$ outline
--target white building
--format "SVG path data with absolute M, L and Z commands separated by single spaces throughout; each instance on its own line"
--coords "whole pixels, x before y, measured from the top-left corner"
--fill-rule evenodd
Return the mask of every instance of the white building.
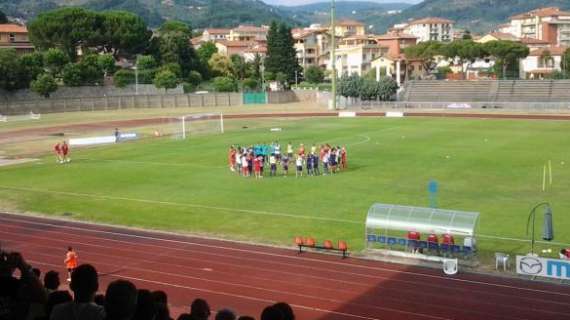
M 531 51 L 528 57 L 520 61 L 520 77 L 523 79 L 542 79 L 550 75 L 554 72 L 562 70 L 561 65 L 562 57 L 567 48 L 563 47 L 560 47 L 550 46 L 552 47 L 541 48 Z
M 311 26 L 310 28 L 298 29 L 292 29 L 292 35 L 295 42 L 294 46 L 296 50 L 297 59 L 299 63 L 304 69 L 310 66 L 319 66 L 323 67 L 326 66 L 325 60 L 331 59 L 326 54 L 330 55 L 329 38 L 328 29 L 317 26 Z
M 534 10 L 511 17 L 510 28 L 502 28 L 507 31 L 520 38 L 530 38 L 547 41 L 550 44 L 556 46 L 563 46 L 570 47 L 570 12 L 561 11 L 558 7 L 547 7 Z
M 447 19 L 430 17 L 417 20 L 415 20 L 405 24 L 395 25 L 393 29 L 399 29 L 403 31 L 403 33 L 412 35 L 418 38 L 418 42 L 434 41 L 449 42 L 453 40 L 454 31 L 453 28 L 454 22 Z
M 345 74 L 357 74 L 361 76 L 365 75 L 371 68 L 371 62 L 381 55 L 387 52 L 388 48 L 380 47 L 373 36 L 354 36 L 342 39 L 338 47 L 335 52 L 336 60 L 336 65 L 337 75 L 340 77 Z M 331 62 L 327 60 L 327 69 L 332 70 Z

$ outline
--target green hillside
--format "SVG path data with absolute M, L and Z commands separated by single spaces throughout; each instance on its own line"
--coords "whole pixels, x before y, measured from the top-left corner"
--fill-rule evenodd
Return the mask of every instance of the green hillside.
M 44 11 L 55 9 L 62 6 L 82 6 L 96 10 L 126 10 L 142 16 L 149 25 L 155 27 L 161 24 L 164 20 L 173 19 L 180 20 L 191 24 L 193 28 L 214 27 L 228 27 L 240 24 L 268 24 L 273 20 L 281 20 L 295 25 L 299 23 L 295 20 L 286 16 L 280 9 L 270 6 L 259 0 L 0 0 L 0 10 L 11 16 L 29 19 Z
M 396 23 L 400 23 L 412 19 L 431 16 L 447 18 L 456 21 L 457 25 L 475 32 L 487 32 L 497 25 L 506 22 L 510 16 L 542 7 L 553 6 L 557 6 L 564 9 L 570 9 L 570 1 L 566 0 L 426 0 L 421 3 L 410 7 L 404 10 L 399 14 L 386 17 L 375 17 L 365 20 L 366 23 L 374 25 L 376 31 L 381 32 L 385 31 L 391 26 Z

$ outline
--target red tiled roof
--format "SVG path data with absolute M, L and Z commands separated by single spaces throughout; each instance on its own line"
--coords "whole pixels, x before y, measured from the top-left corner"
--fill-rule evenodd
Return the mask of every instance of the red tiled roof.
M 489 33 L 489 35 L 499 40 L 512 41 L 519 41 L 521 40 L 517 37 L 509 33 L 495 32 Z
M 233 29 L 234 31 L 239 32 L 267 32 L 268 30 L 268 28 L 264 27 L 259 27 L 251 25 L 239 25 L 237 28 Z
M 409 25 L 426 24 L 452 24 L 455 22 L 454 21 L 447 19 L 436 17 L 426 17 L 428 18 L 417 19 L 419 20 L 414 20 L 408 23 Z
M 336 24 L 336 25 L 341 26 L 354 26 L 352 25 L 360 26 L 364 26 L 364 24 L 356 20 L 348 19 L 343 19 L 345 20 L 338 21 Z
M 27 27 L 19 25 L 15 24 L 0 24 L 0 32 L 5 33 L 28 33 Z
M 553 56 L 562 56 L 568 48 L 564 47 L 560 47 L 548 46 L 550 47 L 536 49 L 530 52 L 528 56 L 541 56 L 547 51 Z
M 231 29 L 215 28 L 208 28 L 203 31 L 206 31 L 210 34 L 229 34 Z
M 520 41 L 524 44 L 549 44 L 550 42 L 546 40 L 542 40 L 534 38 L 525 37 L 520 39 Z
M 376 39 L 380 40 L 384 40 L 403 39 L 417 39 L 417 37 L 413 35 L 403 33 L 395 32 L 390 32 L 384 35 L 376 36 Z
M 566 16 L 570 16 L 570 12 L 561 11 L 560 8 L 556 7 L 547 7 L 543 8 L 540 8 L 524 13 L 512 16 L 511 19 L 514 20 L 519 20 L 526 19 L 538 16 L 539 17 L 558 16 L 562 15 Z

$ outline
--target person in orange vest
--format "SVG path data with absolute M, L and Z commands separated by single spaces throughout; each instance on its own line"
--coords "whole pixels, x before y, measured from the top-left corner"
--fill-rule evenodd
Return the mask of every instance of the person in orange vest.
M 68 276 L 67 281 L 70 282 L 71 280 L 71 274 L 78 264 L 78 256 L 71 246 L 69 246 L 66 255 L 64 262 L 66 266 L 68 272 Z

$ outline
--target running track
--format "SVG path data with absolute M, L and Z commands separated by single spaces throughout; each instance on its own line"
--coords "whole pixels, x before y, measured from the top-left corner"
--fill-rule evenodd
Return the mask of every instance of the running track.
M 71 245 L 77 249 L 81 263 L 93 263 L 100 273 L 100 288 L 104 289 L 111 280 L 122 278 L 133 281 L 139 288 L 166 290 L 174 315 L 184 311 L 195 297 L 207 298 L 213 310 L 228 306 L 241 314 L 249 314 L 258 317 L 263 307 L 280 300 L 292 304 L 299 320 L 350 319 L 538 319 L 567 319 L 570 306 L 570 287 L 566 286 L 472 274 L 465 274 L 455 277 L 446 277 L 438 270 L 404 266 L 351 258 L 343 260 L 336 256 L 304 253 L 300 257 L 293 249 L 282 249 L 224 241 L 125 229 L 41 218 L 0 214 L 0 238 L 4 249 L 21 251 L 29 262 L 44 272 L 54 269 L 65 275 L 62 262 L 66 246 Z

